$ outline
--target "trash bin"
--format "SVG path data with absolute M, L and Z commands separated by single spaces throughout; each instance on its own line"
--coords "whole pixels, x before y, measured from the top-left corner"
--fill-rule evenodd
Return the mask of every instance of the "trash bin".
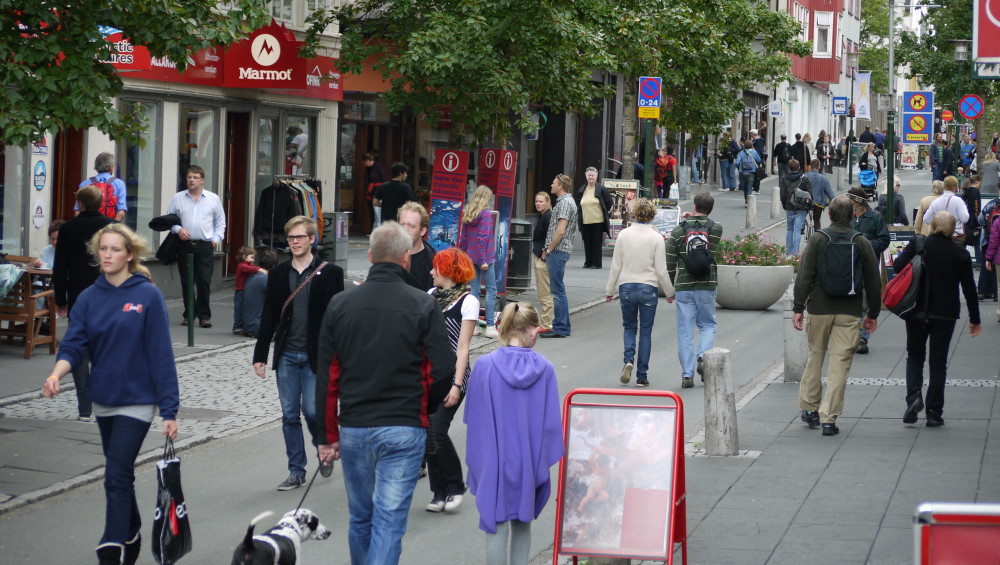
M 530 287 L 532 259 L 532 234 L 533 224 L 529 221 L 522 219 L 512 219 L 510 223 L 510 249 L 507 270 L 507 288 L 525 290 Z
M 347 272 L 348 250 L 348 244 L 349 212 L 323 213 L 324 223 L 322 242 L 319 247 L 318 252 L 321 259 L 337 265 Z

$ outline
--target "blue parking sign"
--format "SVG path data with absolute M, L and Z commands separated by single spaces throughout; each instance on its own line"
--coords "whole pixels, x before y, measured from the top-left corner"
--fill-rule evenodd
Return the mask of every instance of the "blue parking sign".
M 662 78 L 658 77 L 640 77 L 639 82 L 639 91 L 638 106 L 641 108 L 660 108 L 661 104 Z

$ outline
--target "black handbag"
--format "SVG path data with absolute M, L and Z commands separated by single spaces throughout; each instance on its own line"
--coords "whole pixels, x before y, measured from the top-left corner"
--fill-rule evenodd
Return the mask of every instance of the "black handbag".
M 763 164 L 762 164 L 757 167 L 755 174 L 755 178 L 759 181 L 765 179 L 768 175 L 765 168 Z
M 162 459 L 156 462 L 158 484 L 157 499 L 152 530 L 152 549 L 156 562 L 161 565 L 169 565 L 175 563 L 192 549 L 192 539 L 190 525 L 185 501 L 181 486 L 180 459 L 176 456 L 172 440 L 166 439 Z

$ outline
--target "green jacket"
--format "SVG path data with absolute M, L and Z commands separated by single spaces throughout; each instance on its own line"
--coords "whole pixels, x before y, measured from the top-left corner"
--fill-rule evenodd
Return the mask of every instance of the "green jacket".
M 793 309 L 794 313 L 801 313 L 808 307 L 809 314 L 822 315 L 830 315 L 839 314 L 861 316 L 863 295 L 868 303 L 868 317 L 877 319 L 881 306 L 881 280 L 877 260 L 871 244 L 866 237 L 854 237 L 862 255 L 863 283 L 866 292 L 846 297 L 831 297 L 825 293 L 819 279 L 818 270 L 822 253 L 830 240 L 825 234 L 817 232 L 810 237 L 795 280 Z M 833 223 L 829 229 L 838 233 L 849 233 L 852 227 L 844 223 Z
M 884 250 L 888 248 L 890 241 L 890 236 L 886 226 L 885 221 L 881 214 L 868 207 L 862 215 L 852 219 L 852 228 L 864 235 L 872 245 L 875 255 L 879 256 Z
M 702 279 L 697 279 L 687 274 L 683 257 L 686 255 L 685 232 L 683 221 L 673 229 L 666 246 L 667 262 L 667 269 L 676 291 L 713 290 L 717 289 L 717 271 L 715 261 L 711 264 L 709 277 Z M 712 253 L 717 249 L 721 239 L 723 226 L 716 221 L 709 232 L 709 247 Z M 692 215 L 685 221 L 694 226 L 704 226 L 708 221 L 709 217 L 700 215 Z

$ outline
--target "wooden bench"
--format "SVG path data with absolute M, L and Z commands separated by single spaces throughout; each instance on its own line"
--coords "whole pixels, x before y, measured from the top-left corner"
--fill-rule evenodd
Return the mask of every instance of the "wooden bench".
M 25 348 L 24 359 L 30 359 L 35 347 L 48 344 L 50 354 L 55 354 L 57 346 L 56 331 L 56 308 L 53 289 L 49 288 L 51 279 L 51 271 L 31 268 L 26 268 L 17 282 L 8 294 L 0 300 L 0 346 L 3 342 L 12 343 L 17 339 L 23 339 Z M 10 256 L 6 258 L 12 263 L 30 264 L 31 257 Z M 39 310 L 37 300 L 44 299 L 44 307 Z M 32 284 L 39 279 L 43 284 L 40 288 Z M 47 326 L 43 332 L 43 325 Z

